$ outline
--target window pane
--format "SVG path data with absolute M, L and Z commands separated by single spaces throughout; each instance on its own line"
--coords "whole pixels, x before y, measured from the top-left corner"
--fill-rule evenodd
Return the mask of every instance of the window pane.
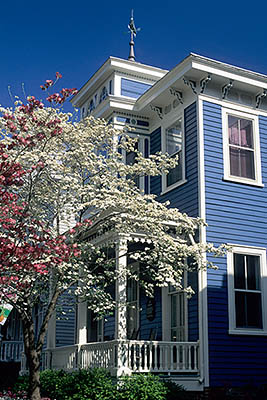
M 240 254 L 234 254 L 234 287 L 237 289 L 244 289 L 246 288 L 245 281 L 245 256 Z
M 177 301 L 176 296 L 178 295 L 171 295 L 171 328 L 176 327 L 177 327 Z
M 246 317 L 246 293 L 242 292 L 235 292 L 235 300 L 236 320 L 236 327 L 245 327 L 247 326 Z
M 254 151 L 244 150 L 241 149 L 239 155 L 240 153 L 240 164 L 241 176 L 247 178 L 251 179 L 255 179 L 254 162 Z
M 171 169 L 167 175 L 167 186 L 170 186 L 175 183 L 181 180 L 182 178 L 182 152 L 180 151 L 178 156 L 179 156 L 178 164 L 174 167 L 176 168 Z
M 234 176 L 241 176 L 240 166 L 239 157 L 239 149 L 230 147 L 230 174 Z
M 252 120 L 240 119 L 240 132 L 241 146 L 244 147 L 253 148 L 253 140 L 252 125 Z
M 260 290 L 260 260 L 259 256 L 247 256 L 247 288 L 250 290 Z
M 169 155 L 175 154 L 176 153 L 182 149 L 182 126 L 181 122 L 183 121 L 178 121 L 175 125 L 171 127 L 166 130 L 166 150 Z
M 251 179 L 255 179 L 254 156 L 254 152 L 252 151 L 240 149 L 238 148 L 230 147 L 230 174 L 234 176 L 237 176 L 246 178 Z
M 246 313 L 247 311 L 247 326 L 253 328 L 262 328 L 262 320 L 261 299 L 261 294 L 259 293 L 247 293 L 246 296 L 247 308 Z
M 229 141 L 229 144 L 238 145 L 240 145 L 239 129 L 238 122 L 238 118 L 230 115 L 228 117 Z

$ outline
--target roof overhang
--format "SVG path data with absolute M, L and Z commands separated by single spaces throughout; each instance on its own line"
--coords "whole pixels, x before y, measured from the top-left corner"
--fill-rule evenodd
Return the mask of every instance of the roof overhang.
M 210 74 L 213 80 L 215 80 L 217 84 L 222 86 L 230 81 L 233 81 L 236 89 L 248 91 L 255 94 L 262 90 L 267 90 L 267 76 L 263 74 L 258 73 L 211 59 L 192 53 L 170 71 L 150 88 L 136 101 L 134 110 L 140 112 L 149 112 L 148 107 L 151 103 L 156 102 L 159 106 L 166 105 L 166 99 L 167 93 L 171 87 L 173 87 L 178 90 L 188 90 L 183 81 L 183 77 L 199 82 Z
M 129 74 L 135 75 L 141 78 L 151 79 L 149 80 L 156 81 L 162 78 L 168 71 L 160 68 L 147 65 L 114 57 L 109 57 L 106 61 L 95 73 L 82 87 L 74 97 L 72 98 L 71 103 L 76 107 L 80 107 L 85 102 L 87 98 L 94 94 L 94 93 L 104 82 L 107 79 L 111 76 L 113 72 L 126 72 Z

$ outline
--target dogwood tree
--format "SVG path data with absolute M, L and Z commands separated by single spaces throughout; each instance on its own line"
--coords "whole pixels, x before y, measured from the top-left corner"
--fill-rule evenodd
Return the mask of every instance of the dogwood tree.
M 145 245 L 131 255 L 147 266 L 144 273 L 137 275 L 136 271 L 126 270 L 128 275 L 138 279 L 148 294 L 153 295 L 154 285 L 165 286 L 171 284 L 182 287 L 182 275 L 187 266 L 186 259 L 191 258 L 190 268 L 198 269 L 208 267 L 203 252 L 210 251 L 217 254 L 221 252 L 210 244 L 195 243 L 193 237 L 203 221 L 191 218 L 168 205 L 158 202 L 154 196 L 142 193 L 136 185 L 136 177 L 161 175 L 176 165 L 177 160 L 162 154 L 158 154 L 145 158 L 135 148 L 136 139 L 130 137 L 127 129 L 119 131 L 105 121 L 89 117 L 79 122 L 73 122 L 72 114 L 63 112 L 60 107 L 69 96 L 75 93 L 75 89 L 63 89 L 58 93 L 47 96 L 48 107 L 33 97 L 28 97 L 26 105 L 18 101 L 13 108 L 1 108 L 0 126 L 2 137 L 0 144 L 0 262 L 1 302 L 10 304 L 17 309 L 23 324 L 25 354 L 28 362 L 30 381 L 30 399 L 40 400 L 40 358 L 49 321 L 54 312 L 60 296 L 71 288 L 75 288 L 75 293 L 94 310 L 106 313 L 118 305 L 106 288 L 119 277 L 111 257 L 107 258 L 104 251 L 95 247 L 84 240 L 85 233 L 101 214 L 106 213 L 108 228 L 126 235 L 130 232 L 140 232 L 146 236 Z M 45 306 L 44 318 L 36 338 L 32 308 L 37 304 Z M 135 163 L 129 166 L 124 163 L 125 153 L 136 151 Z M 48 91 L 55 83 L 49 80 L 41 88 Z

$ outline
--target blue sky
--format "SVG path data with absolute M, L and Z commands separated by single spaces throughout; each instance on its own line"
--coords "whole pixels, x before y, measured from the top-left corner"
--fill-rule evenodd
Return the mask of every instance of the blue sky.
M 131 10 L 133 7 L 136 26 L 142 28 L 135 41 L 135 49 L 137 61 L 168 69 L 172 68 L 191 52 L 267 74 L 266 25 L 267 2 L 259 1 L 247 4 L 243 1 L 226 0 L 222 2 L 209 1 L 159 1 L 97 1 L 81 0 L 76 2 L 68 0 L 47 0 L 40 2 L 29 0 L 22 1 L 15 0 L 1 3 L 0 26 L 1 48 L 0 77 L 0 105 L 11 106 L 7 88 L 10 84 L 13 95 L 23 96 L 20 84 L 24 83 L 26 92 L 39 98 L 45 96 L 39 87 L 46 79 L 53 79 L 56 71 L 62 72 L 63 78 L 58 86 L 80 88 L 110 55 L 124 58 L 128 58 L 129 46 L 129 35 L 126 34 Z

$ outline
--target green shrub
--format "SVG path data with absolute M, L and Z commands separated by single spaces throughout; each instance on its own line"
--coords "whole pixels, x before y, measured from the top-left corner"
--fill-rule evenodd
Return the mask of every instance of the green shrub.
M 150 400 L 172 400 L 187 399 L 185 389 L 169 380 L 161 381 L 159 377 L 151 374 L 142 374 L 122 377 L 119 381 L 113 380 L 109 374 L 105 369 L 96 368 L 94 369 L 81 370 L 73 372 L 68 372 L 61 370 L 46 370 L 40 373 L 41 392 L 41 396 L 55 400 Z M 19 377 L 14 389 L 17 391 L 22 390 L 27 391 L 29 380 L 27 376 Z
M 116 400 L 116 385 L 113 384 L 112 379 L 106 370 L 102 369 L 90 369 L 86 370 L 80 370 L 76 373 L 73 374 L 74 379 L 73 386 L 73 392 L 71 396 L 66 396 L 63 400 Z M 61 400 L 59 397 L 57 400 Z
M 161 380 L 157 376 L 141 374 L 139 375 L 134 375 L 130 377 L 127 376 L 122 378 L 118 387 L 117 399 L 120 400 L 166 400 L 167 388 Z

